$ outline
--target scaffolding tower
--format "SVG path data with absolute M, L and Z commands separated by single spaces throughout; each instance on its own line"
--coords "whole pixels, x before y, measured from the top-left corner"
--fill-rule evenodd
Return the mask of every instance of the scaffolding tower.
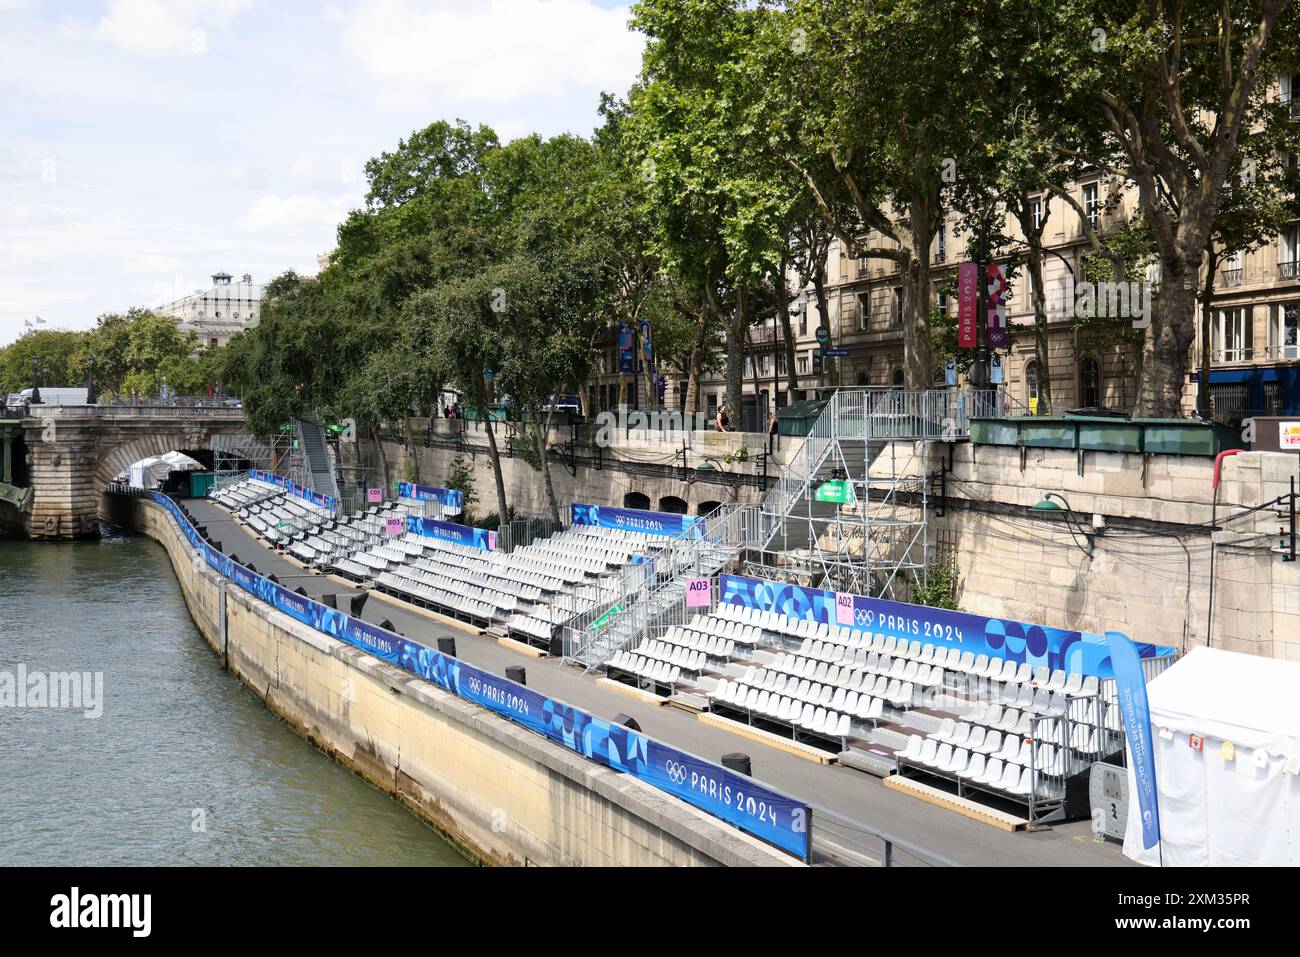
M 766 534 L 762 549 L 745 560 L 746 571 L 752 575 L 876 597 L 907 600 L 925 579 L 930 555 L 928 528 L 929 497 L 928 452 L 932 441 L 954 441 L 967 435 L 967 398 L 954 390 L 911 391 L 887 388 L 838 389 L 830 398 L 763 505 Z

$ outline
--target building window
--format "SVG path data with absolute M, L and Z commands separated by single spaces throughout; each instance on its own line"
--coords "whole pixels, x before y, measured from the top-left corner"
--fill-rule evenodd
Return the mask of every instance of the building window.
M 1274 307 L 1274 319 L 1270 326 L 1271 347 L 1278 358 L 1292 359 L 1300 358 L 1300 309 L 1300 302 L 1278 303 Z
M 1241 251 L 1237 251 L 1224 260 L 1221 276 L 1223 286 L 1229 287 L 1239 285 L 1243 279 L 1243 259 Z
M 1297 271 L 1297 262 L 1300 258 L 1300 226 L 1292 226 L 1285 229 L 1280 233 L 1278 257 L 1279 269 L 1279 280 L 1296 280 L 1300 275 Z
M 1280 97 L 1281 102 L 1290 106 L 1290 112 L 1292 116 L 1300 116 L 1300 75 L 1281 75 L 1279 79 Z
M 935 263 L 944 263 L 946 260 L 946 224 L 940 224 L 936 237 L 936 242 Z
M 1096 359 L 1090 357 L 1083 360 L 1079 368 L 1079 382 L 1080 408 L 1099 408 L 1101 399 L 1101 384 L 1100 365 Z
M 857 374 L 856 381 L 858 386 L 868 386 L 868 376 L 866 370 L 860 370 Z
M 799 374 L 806 374 L 808 370 L 809 357 L 808 353 L 801 353 L 798 358 L 798 370 Z
M 1083 207 L 1089 224 L 1095 229 L 1099 225 L 1100 211 L 1099 184 L 1091 183 L 1083 186 Z
M 895 324 L 901 325 L 903 321 L 904 288 L 900 286 L 894 288 L 894 315 L 893 317 Z
M 1214 339 L 1212 351 L 1217 359 L 1224 362 L 1238 362 L 1252 359 L 1252 336 L 1250 311 L 1246 306 L 1216 310 L 1212 331 Z
M 866 292 L 860 292 L 856 295 L 859 313 L 860 329 L 864 330 L 868 329 L 870 317 L 870 291 Z
M 937 296 L 936 303 L 938 310 L 946 314 L 949 309 L 948 298 L 947 294 L 939 293 Z
M 892 384 L 894 388 L 901 388 L 904 384 L 905 378 L 903 370 L 901 368 L 897 368 L 893 373 L 892 378 Z

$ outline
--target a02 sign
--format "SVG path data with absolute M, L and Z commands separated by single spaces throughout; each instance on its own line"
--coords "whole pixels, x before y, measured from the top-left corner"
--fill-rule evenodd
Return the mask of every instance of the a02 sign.
M 686 595 L 686 607 L 709 607 L 711 603 L 711 580 L 707 578 L 690 579 L 687 584 Z
M 854 603 L 852 594 L 836 593 L 836 624 L 844 626 L 852 626 L 854 623 Z

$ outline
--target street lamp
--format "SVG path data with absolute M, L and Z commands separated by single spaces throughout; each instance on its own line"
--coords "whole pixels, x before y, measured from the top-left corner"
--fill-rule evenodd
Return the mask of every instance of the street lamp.
M 44 404 L 40 394 L 39 369 L 39 361 L 37 357 L 33 356 L 32 360 L 33 376 L 33 389 L 30 404 Z
M 94 369 L 95 361 L 93 355 L 88 358 L 88 371 L 86 404 L 91 405 L 97 404 L 97 396 L 94 381 Z
M 1061 513 L 1075 545 L 1091 558 L 1094 553 L 1094 535 L 1086 531 L 1064 497 L 1056 493 L 1047 493 L 1043 500 L 1032 506 L 1030 510 L 1042 513 Z

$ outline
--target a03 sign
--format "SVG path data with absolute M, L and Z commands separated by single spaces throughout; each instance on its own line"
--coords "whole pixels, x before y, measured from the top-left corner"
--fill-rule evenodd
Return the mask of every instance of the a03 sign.
M 686 591 L 686 607 L 709 607 L 711 603 L 711 579 L 707 578 L 688 579 Z

